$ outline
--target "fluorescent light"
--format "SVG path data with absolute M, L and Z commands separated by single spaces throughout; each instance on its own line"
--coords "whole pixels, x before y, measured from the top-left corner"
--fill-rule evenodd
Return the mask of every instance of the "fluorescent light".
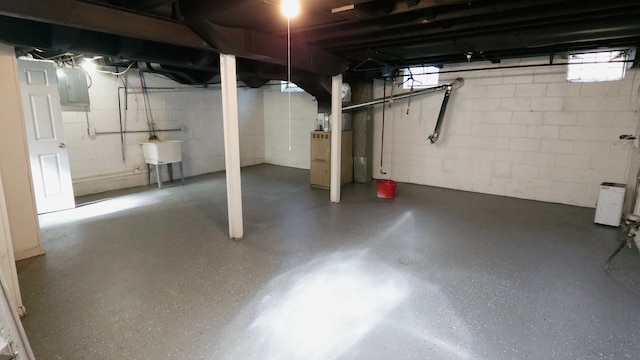
M 283 14 L 288 18 L 292 18 L 298 15 L 298 14 L 300 10 L 300 6 L 297 0 L 283 0 L 281 4 L 281 9 Z
M 354 4 L 349 4 L 351 5 L 347 5 L 331 9 L 331 13 L 337 13 L 352 10 L 355 8 Z

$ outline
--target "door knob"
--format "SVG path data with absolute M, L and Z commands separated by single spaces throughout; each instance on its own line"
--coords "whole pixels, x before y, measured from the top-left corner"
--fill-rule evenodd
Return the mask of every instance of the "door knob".
M 66 146 L 66 144 L 61 142 L 61 143 L 58 144 L 58 147 L 61 148 L 65 148 Z

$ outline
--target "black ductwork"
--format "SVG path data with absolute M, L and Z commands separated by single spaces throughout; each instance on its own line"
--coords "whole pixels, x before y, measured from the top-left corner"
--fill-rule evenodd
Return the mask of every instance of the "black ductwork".
M 161 74 L 181 84 L 195 85 L 198 84 L 205 85 L 212 81 L 217 73 L 207 71 L 203 71 L 192 69 L 188 69 L 173 67 L 168 65 L 164 65 L 156 63 L 142 62 L 138 62 L 138 69 L 149 72 Z
M 439 65 L 472 61 L 489 61 L 497 63 L 506 58 L 538 56 L 588 50 L 633 47 L 640 43 L 640 3 L 636 0 L 614 0 L 580 3 L 570 0 L 357 0 L 352 2 L 315 0 L 306 2 L 303 15 L 291 22 L 291 32 L 287 32 L 287 23 L 274 2 L 251 0 L 47 0 L 23 0 L 19 1 L 0 1 L 0 40 L 19 47 L 38 48 L 55 56 L 65 52 L 106 56 L 151 64 L 147 67 L 176 78 L 181 83 L 204 83 L 214 81 L 219 69 L 219 52 L 237 56 L 239 78 L 254 88 L 269 80 L 286 79 L 290 59 L 292 80 L 323 102 L 330 96 L 324 85 L 332 75 L 347 74 L 347 63 L 354 65 L 348 72 L 363 79 L 379 77 L 386 64 L 396 69 L 416 65 Z M 332 13 L 333 6 L 354 4 L 353 9 Z M 375 66 L 355 66 L 374 58 Z M 291 40 L 288 48 L 288 33 Z

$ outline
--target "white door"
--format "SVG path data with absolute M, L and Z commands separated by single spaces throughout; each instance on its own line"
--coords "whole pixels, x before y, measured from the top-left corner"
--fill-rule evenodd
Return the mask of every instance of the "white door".
M 37 211 L 39 214 L 66 209 L 74 208 L 75 204 L 68 155 L 65 142 L 55 66 L 53 62 L 25 60 L 18 60 L 18 73 L 20 78 L 21 92 L 26 126 L 26 130 Z

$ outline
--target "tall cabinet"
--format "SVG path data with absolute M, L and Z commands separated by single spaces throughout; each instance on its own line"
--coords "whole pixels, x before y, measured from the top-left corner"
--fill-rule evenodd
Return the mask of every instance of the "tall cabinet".
M 331 132 L 317 131 L 312 131 L 310 135 L 311 137 L 310 141 L 311 147 L 310 182 L 311 186 L 323 188 L 330 188 L 331 168 Z M 353 181 L 352 131 L 342 131 L 341 156 L 341 184 L 346 184 Z

